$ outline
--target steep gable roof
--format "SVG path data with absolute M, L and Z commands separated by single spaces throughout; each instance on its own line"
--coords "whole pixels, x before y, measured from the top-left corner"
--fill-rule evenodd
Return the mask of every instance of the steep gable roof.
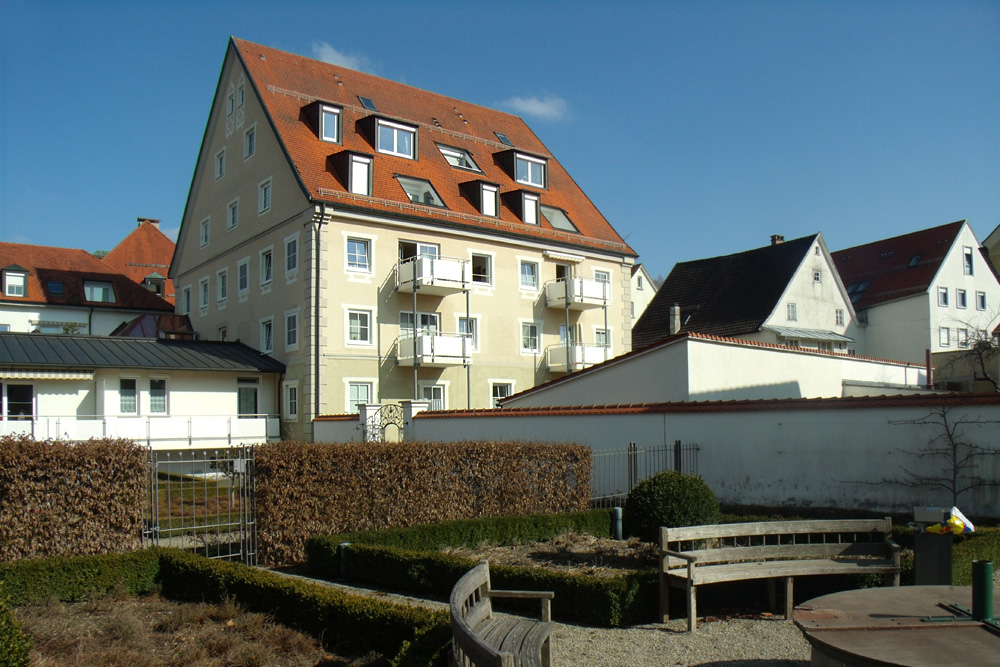
M 174 242 L 159 229 L 158 222 L 146 219 L 140 219 L 138 226 L 124 239 L 115 246 L 101 261 L 114 270 L 127 276 L 134 282 L 141 285 L 144 279 L 154 273 L 162 277 L 168 273 L 175 246 Z M 172 280 L 166 280 L 166 292 L 162 297 L 170 303 L 174 303 L 175 289 Z
M 832 253 L 835 265 L 856 309 L 861 310 L 883 303 L 913 296 L 927 291 L 965 222 L 961 220 L 944 225 L 849 248 Z
M 426 219 L 429 223 L 539 239 L 563 245 L 587 247 L 630 256 L 637 254 L 629 247 L 520 117 L 366 74 L 234 38 L 230 41 L 307 196 L 314 201 L 397 216 Z M 555 229 L 545 218 L 537 225 L 526 225 L 507 205 L 504 194 L 526 189 L 538 193 L 542 205 L 563 209 L 580 233 Z M 417 161 L 384 154 L 375 150 L 374 117 L 407 124 L 418 128 Z M 333 165 L 337 155 L 346 151 L 372 156 L 373 178 L 372 197 L 350 194 Z M 547 188 L 527 188 L 515 182 L 505 165 L 512 146 L 501 143 L 496 133 L 506 135 L 517 150 L 547 160 Z M 328 103 L 341 109 L 341 144 L 321 141 L 310 118 L 310 104 Z M 501 202 L 499 218 L 482 216 L 460 185 L 477 180 L 500 185 Z M 445 208 L 413 204 L 396 179 L 397 174 L 430 181 L 445 204 Z M 469 151 L 481 172 L 455 168 L 447 162 L 436 144 Z M 367 110 L 359 100 L 359 95 L 373 100 L 378 111 Z
M 0 267 L 21 266 L 27 273 L 27 289 L 24 297 L 13 297 L 0 294 L 0 302 L 11 303 L 23 303 L 116 309 L 173 312 L 173 306 L 143 287 L 133 282 L 127 276 L 112 269 L 99 259 L 82 249 L 71 249 L 0 242 Z M 86 300 L 84 285 L 88 281 L 110 283 L 114 292 L 115 302 L 92 302 Z M 52 289 L 55 283 L 61 284 L 62 293 Z
M 774 310 L 788 285 L 818 235 L 810 236 L 730 255 L 677 263 L 633 328 L 632 335 L 633 348 L 638 349 L 654 344 L 669 337 L 670 308 L 675 304 L 679 305 L 682 325 L 679 332 L 691 332 L 728 337 L 738 336 L 758 331 Z

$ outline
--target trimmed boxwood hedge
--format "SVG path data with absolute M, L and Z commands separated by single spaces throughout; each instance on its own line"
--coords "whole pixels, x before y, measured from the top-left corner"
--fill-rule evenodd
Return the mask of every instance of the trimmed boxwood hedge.
M 0 667 L 29 667 L 29 655 L 32 644 L 31 638 L 22 631 L 14 616 L 13 612 L 4 602 L 0 596 Z

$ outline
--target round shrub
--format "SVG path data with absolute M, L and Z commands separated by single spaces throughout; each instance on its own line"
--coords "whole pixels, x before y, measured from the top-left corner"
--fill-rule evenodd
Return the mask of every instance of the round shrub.
M 706 482 L 700 476 L 683 474 L 673 471 L 664 471 L 656 474 L 639 483 L 628 495 L 623 513 L 623 529 L 628 535 L 637 537 L 646 542 L 657 542 L 659 527 L 673 527 L 714 524 L 719 522 L 721 515 L 718 501 Z
M 30 637 L 22 631 L 14 616 L 13 611 L 0 598 L 0 664 L 4 667 L 27 667 L 29 663 L 29 654 L 32 644 Z

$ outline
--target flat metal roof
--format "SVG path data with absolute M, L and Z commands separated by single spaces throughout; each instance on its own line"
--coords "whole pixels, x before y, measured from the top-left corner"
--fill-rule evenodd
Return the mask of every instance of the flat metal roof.
M 283 373 L 286 367 L 283 363 L 240 342 L 216 341 L 167 340 L 127 337 L 85 336 L 69 334 L 14 333 L 4 332 L 0 334 L 0 369 L 93 369 L 108 368 L 195 371 L 233 371 Z

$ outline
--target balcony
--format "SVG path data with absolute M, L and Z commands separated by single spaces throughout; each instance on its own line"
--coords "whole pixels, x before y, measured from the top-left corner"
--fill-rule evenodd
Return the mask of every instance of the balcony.
M 416 290 L 420 293 L 443 296 L 467 290 L 472 286 L 472 265 L 468 260 L 423 255 L 400 261 L 397 268 L 397 291 L 408 293 Z
M 578 276 L 556 280 L 545 284 L 545 291 L 546 307 L 553 308 L 575 310 L 582 310 L 605 307 L 610 300 L 610 284 L 608 283 Z
M 424 329 L 419 331 L 415 337 L 409 334 L 400 337 L 397 342 L 397 354 L 398 364 L 402 366 L 411 366 L 415 365 L 438 368 L 467 365 L 471 362 L 472 340 L 467 334 L 447 334 Z
M 575 372 L 603 362 L 611 357 L 611 351 L 609 347 L 602 345 L 569 345 L 560 344 L 549 346 L 546 350 L 546 358 L 548 370 L 552 372 Z

